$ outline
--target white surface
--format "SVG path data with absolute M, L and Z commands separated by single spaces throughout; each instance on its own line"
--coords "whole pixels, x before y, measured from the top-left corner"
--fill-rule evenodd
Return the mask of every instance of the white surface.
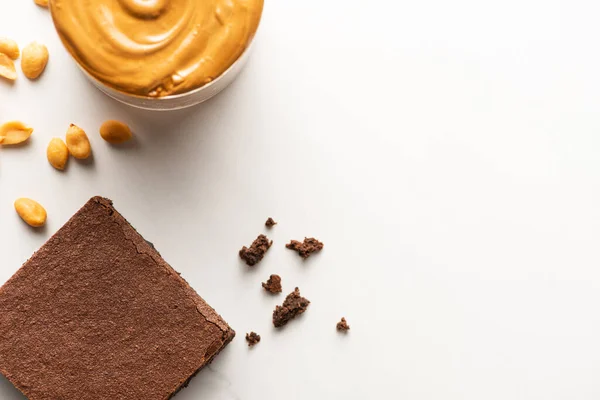
M 51 56 L 46 74 L 36 83 L 20 77 L 14 88 L 0 82 L 0 120 L 21 119 L 36 127 L 32 142 L 21 149 L 0 149 L 0 281 L 4 281 L 93 194 L 108 196 L 131 222 L 238 332 L 236 340 L 176 398 L 196 400 L 346 399 L 467 400 L 599 399 L 600 395 L 600 251 L 600 54 L 598 50 L 600 3 L 592 0 L 477 0 L 369 1 L 268 1 L 253 58 L 237 82 L 210 102 L 184 112 L 153 114 L 124 107 L 91 87 L 67 56 L 54 32 L 48 13 L 28 1 L 0 0 L 0 34 L 14 37 L 23 45 L 34 39 L 47 43 Z M 67 173 L 59 173 L 46 164 L 45 147 L 51 136 L 63 136 L 71 121 L 88 130 L 95 151 L 93 164 L 70 163 Z M 305 316 L 277 332 L 270 324 L 271 310 L 282 299 L 265 296 L 259 283 L 275 271 L 282 275 L 286 294 L 296 286 L 313 302 Z M 239 261 L 236 251 L 262 231 L 267 215 L 280 222 L 271 235 L 276 243 L 261 265 L 251 271 Z M 20 222 L 11 205 L 19 195 L 38 199 L 49 212 L 48 229 L 37 233 Z M 96 134 L 101 121 L 111 118 L 127 121 L 139 139 L 136 144 L 112 149 Z M 283 246 L 287 240 L 306 235 L 322 238 L 327 248 L 304 264 Z M 335 333 L 334 324 L 344 314 L 353 328 L 347 338 Z M 264 338 L 255 349 L 248 351 L 243 335 L 253 329 Z M 20 398 L 4 380 L 0 385 L 0 399 Z

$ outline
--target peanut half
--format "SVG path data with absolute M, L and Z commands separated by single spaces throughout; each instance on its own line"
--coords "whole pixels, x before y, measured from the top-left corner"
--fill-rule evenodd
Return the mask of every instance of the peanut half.
M 10 81 L 15 81 L 17 77 L 15 66 L 13 60 L 7 55 L 3 53 L 0 53 L 0 76 Z
M 19 198 L 14 202 L 14 206 L 16 211 L 21 218 L 29 225 L 33 227 L 40 227 L 44 225 L 47 218 L 47 214 L 45 209 L 37 202 L 31 199 L 25 198 Z
M 0 37 L 0 53 L 3 53 L 13 60 L 19 59 L 20 53 L 19 48 L 17 44 L 14 40 L 4 37 Z
M 100 128 L 100 134 L 103 139 L 108 142 L 112 144 L 119 144 L 128 141 L 132 138 L 132 132 L 128 125 L 119 121 L 113 120 L 108 120 L 103 123 Z
M 64 170 L 68 161 L 69 151 L 66 145 L 62 139 L 58 138 L 53 138 L 49 143 L 47 149 L 47 158 L 49 162 L 52 166 L 58 170 Z
M 47 64 L 49 57 L 48 51 L 45 45 L 36 42 L 32 42 L 23 48 L 21 63 L 21 68 L 25 76 L 30 79 L 36 79 L 42 74 Z
M 31 135 L 34 129 L 30 127 L 19 121 L 10 121 L 5 123 L 0 126 L 0 144 L 5 145 L 12 145 L 19 144 L 28 140 Z
M 84 130 L 77 126 L 72 123 L 66 133 L 66 145 L 69 151 L 75 158 L 80 159 L 85 159 L 89 157 L 91 153 L 91 145 L 87 135 Z
M 39 5 L 37 6 L 45 7 L 47 8 L 49 4 L 49 0 L 34 0 L 35 4 Z

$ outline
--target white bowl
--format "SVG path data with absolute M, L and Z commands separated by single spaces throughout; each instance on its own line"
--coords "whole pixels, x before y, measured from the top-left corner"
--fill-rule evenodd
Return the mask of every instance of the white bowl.
M 122 91 L 109 86 L 99 80 L 87 71 L 71 53 L 65 44 L 61 36 L 61 40 L 67 51 L 90 81 L 99 89 L 104 93 L 118 101 L 133 107 L 150 110 L 162 111 L 175 110 L 190 107 L 206 101 L 219 93 L 227 87 L 239 74 L 246 64 L 250 54 L 253 42 L 257 33 L 256 31 L 253 38 L 252 38 L 243 52 L 233 64 L 219 76 L 209 83 L 186 92 L 162 97 L 152 97 L 133 94 Z M 260 27 L 260 19 L 258 29 Z

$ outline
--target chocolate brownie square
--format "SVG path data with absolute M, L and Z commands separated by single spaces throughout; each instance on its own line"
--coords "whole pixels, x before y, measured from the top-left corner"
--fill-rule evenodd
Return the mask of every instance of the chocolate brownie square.
M 179 391 L 233 339 L 235 333 L 226 323 L 113 207 L 110 200 L 95 196 L 80 210 L 0 288 L 0 371 L 30 400 L 127 400 L 131 399 L 166 400 Z

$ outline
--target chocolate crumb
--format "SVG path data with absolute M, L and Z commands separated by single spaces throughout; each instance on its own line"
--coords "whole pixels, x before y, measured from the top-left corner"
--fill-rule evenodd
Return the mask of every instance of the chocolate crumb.
M 246 334 L 246 340 L 248 344 L 249 347 L 253 347 L 255 345 L 260 342 L 261 338 L 258 334 L 254 332 L 251 332 Z
M 280 275 L 272 274 L 267 281 L 262 283 L 262 287 L 267 291 L 273 294 L 281 293 L 282 291 L 281 279 Z
M 281 306 L 276 306 L 276 307 L 273 313 L 273 323 L 275 327 L 281 327 L 287 324 L 292 319 L 305 312 L 310 303 L 308 299 L 301 297 L 299 289 L 296 287 L 294 291 L 288 295 Z
M 340 322 L 338 322 L 336 326 L 337 330 L 342 332 L 346 332 L 351 329 L 344 317 L 342 317 Z
M 300 256 L 304 259 L 306 259 L 311 256 L 312 253 L 317 252 L 323 249 L 324 244 L 314 238 L 305 238 L 303 243 L 295 240 L 291 240 L 290 244 L 286 244 L 286 248 L 297 251 Z
M 265 223 L 265 226 L 269 228 L 271 228 L 278 223 L 275 221 L 274 221 L 270 216 Z
M 273 242 L 268 239 L 265 235 L 261 234 L 257 238 L 251 245 L 250 248 L 243 246 L 239 253 L 240 258 L 245 261 L 248 266 L 253 266 L 260 262 L 263 258 L 266 253 L 271 246 Z

